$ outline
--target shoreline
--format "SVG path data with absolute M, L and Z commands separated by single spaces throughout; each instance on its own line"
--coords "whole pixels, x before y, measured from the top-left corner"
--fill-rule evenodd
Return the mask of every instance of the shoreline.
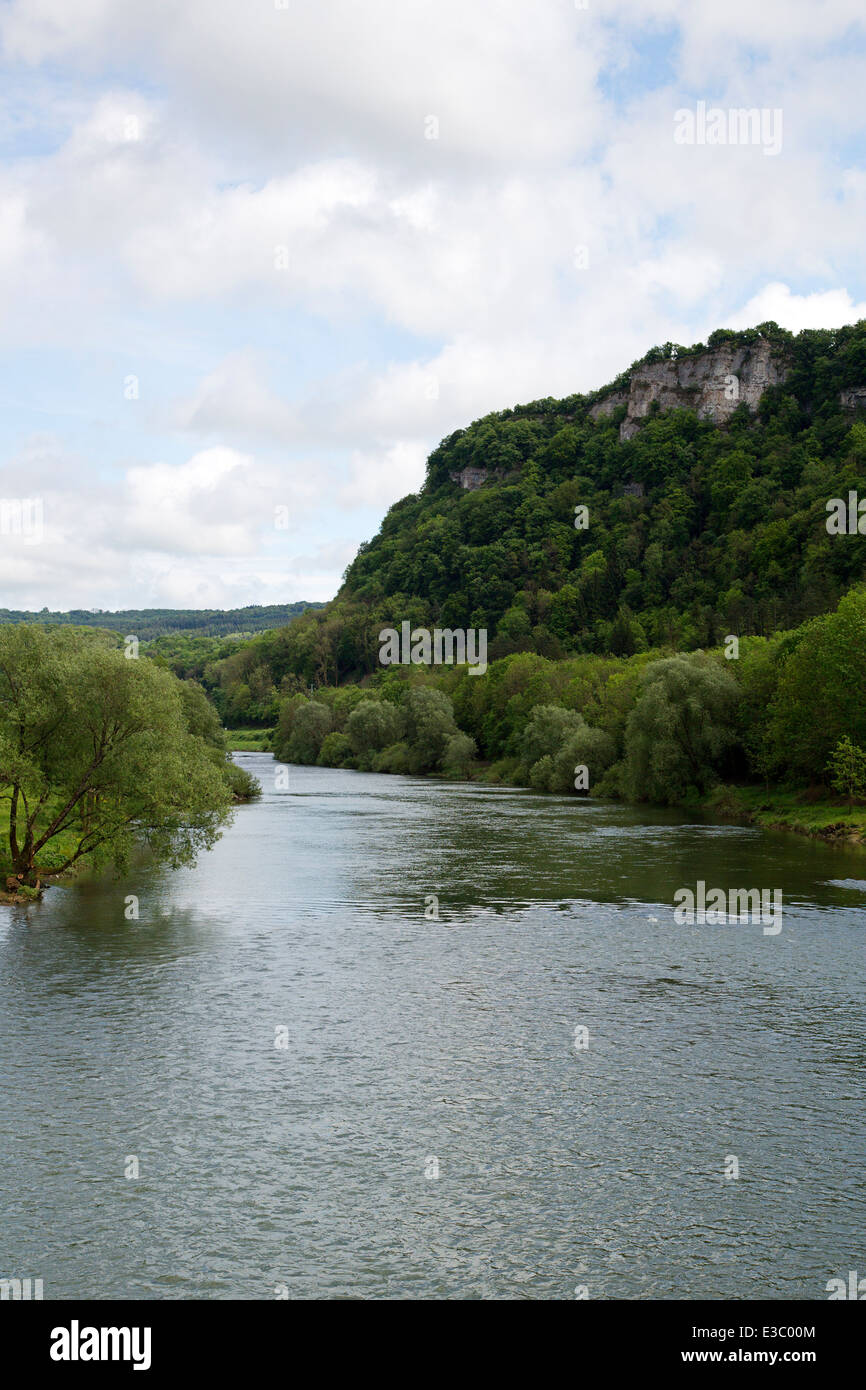
M 670 809 L 707 812 L 721 823 L 736 823 L 795 834 L 839 847 L 844 846 L 859 850 L 866 849 L 866 805 L 847 807 L 828 797 L 808 796 L 808 789 L 790 790 L 744 785 L 721 785 L 700 799 L 670 804 Z M 455 780 L 433 773 L 412 774 L 422 780 L 459 781 L 531 791 L 538 795 L 558 796 L 562 793 L 541 792 L 522 783 L 492 781 L 484 775 L 490 765 L 479 764 L 479 775 Z M 228 749 L 232 753 L 263 753 L 278 761 L 272 749 L 248 746 Z M 595 797 L 610 804 L 635 807 L 656 805 L 648 802 L 631 802 L 621 798 Z M 341 771 L 360 771 L 364 769 L 336 768 Z M 316 763 L 296 765 L 317 767 Z M 398 774 L 381 772 L 385 776 Z

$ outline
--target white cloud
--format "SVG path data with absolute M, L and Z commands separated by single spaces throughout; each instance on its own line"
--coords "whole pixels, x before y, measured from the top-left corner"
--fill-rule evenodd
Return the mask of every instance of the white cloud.
M 398 440 L 395 444 L 377 454 L 355 451 L 350 462 L 350 480 L 338 491 L 337 500 L 343 506 L 348 507 L 356 505 L 375 506 L 385 509 L 402 496 L 419 490 L 424 480 L 427 449 L 422 441 Z
M 695 341 L 716 327 L 775 319 L 793 329 L 864 317 L 862 258 L 866 190 L 860 53 L 865 17 L 846 0 L 735 0 L 721 8 L 679 0 L 615 0 L 580 11 L 567 1 L 531 9 L 521 0 L 333 0 L 251 5 L 242 0 L 153 0 L 145 7 L 114 0 L 13 0 L 0 17 L 17 143 L 0 167 L 0 343 L 12 378 L 33 355 L 29 411 L 64 410 L 61 440 L 22 447 L 23 425 L 5 401 L 12 476 L 44 488 L 51 541 L 0 569 L 5 584 L 108 607 L 107 591 L 161 595 L 160 602 L 243 602 L 256 593 L 315 596 L 340 577 L 347 510 L 365 537 L 384 508 L 423 482 L 424 456 L 439 438 L 493 408 L 600 386 L 657 341 Z M 782 107 L 784 148 L 774 160 L 752 147 L 682 147 L 673 142 L 673 112 L 702 98 L 719 105 Z M 147 382 L 135 423 L 118 430 L 106 395 L 129 369 Z M 289 505 L 293 529 L 273 536 L 274 505 Z M 20 92 L 30 66 L 36 94 L 28 108 Z
M 768 285 L 749 300 L 741 310 L 730 316 L 726 326 L 742 328 L 773 320 L 794 333 L 807 329 L 837 328 L 866 318 L 866 301 L 856 304 L 847 290 L 841 289 L 797 295 L 785 284 L 776 282 Z

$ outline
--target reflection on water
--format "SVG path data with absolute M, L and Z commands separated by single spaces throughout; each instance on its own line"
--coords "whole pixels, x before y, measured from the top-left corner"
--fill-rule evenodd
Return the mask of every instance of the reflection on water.
M 288 791 L 276 791 L 269 757 L 240 754 L 266 788 L 194 871 L 137 871 L 128 882 L 53 891 L 36 908 L 0 908 L 2 1218 L 0 1276 L 44 1278 L 45 1297 L 270 1298 L 280 1283 L 294 1296 L 570 1298 L 581 1283 L 593 1298 L 824 1298 L 827 1279 L 865 1265 L 862 1173 L 866 879 L 860 854 L 786 836 L 526 792 L 293 767 Z M 679 927 L 673 921 L 673 892 L 703 879 L 709 886 L 783 889 L 783 932 L 768 938 L 754 923 Z M 139 897 L 139 920 L 125 920 L 127 896 Z M 739 1159 L 739 1180 L 724 1178 L 727 1155 Z M 589 1029 L 589 1048 L 575 1050 L 578 1027 Z M 139 1158 L 139 1178 L 123 1176 L 130 1156 Z

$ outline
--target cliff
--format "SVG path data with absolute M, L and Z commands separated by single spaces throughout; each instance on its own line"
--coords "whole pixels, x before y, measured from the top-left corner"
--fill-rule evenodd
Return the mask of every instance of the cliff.
M 718 424 L 725 423 L 743 402 L 754 412 L 766 388 L 784 382 L 790 370 L 790 362 L 764 338 L 758 338 L 753 344 L 732 343 L 685 356 L 640 364 L 631 373 L 627 388 L 616 390 L 591 407 L 589 414 L 593 420 L 612 414 L 619 406 L 626 405 L 626 414 L 620 426 L 620 437 L 623 441 L 633 438 L 654 404 L 660 409 L 687 408 Z

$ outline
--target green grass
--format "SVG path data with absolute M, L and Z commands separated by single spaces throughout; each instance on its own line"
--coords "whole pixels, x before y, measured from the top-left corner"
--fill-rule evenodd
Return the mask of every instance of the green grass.
M 706 799 L 706 809 L 727 818 L 742 819 L 767 827 L 784 827 L 801 833 L 829 838 L 844 838 L 855 842 L 866 839 L 866 805 L 856 803 L 852 806 L 843 798 L 828 792 L 823 794 L 805 789 L 789 790 L 779 788 L 749 787 L 720 787 Z
M 246 751 L 265 752 L 270 751 L 270 741 L 273 730 L 258 728 L 225 729 L 226 746 L 229 751 Z
M 79 835 L 73 830 L 67 830 L 52 839 L 40 852 L 38 858 L 39 867 L 43 871 L 61 866 L 68 860 L 75 851 L 79 842 Z M 13 874 L 9 843 L 9 805 L 7 800 L 0 807 L 0 889 L 5 889 L 6 879 Z M 28 890 L 19 890 L 22 896 L 33 896 Z

